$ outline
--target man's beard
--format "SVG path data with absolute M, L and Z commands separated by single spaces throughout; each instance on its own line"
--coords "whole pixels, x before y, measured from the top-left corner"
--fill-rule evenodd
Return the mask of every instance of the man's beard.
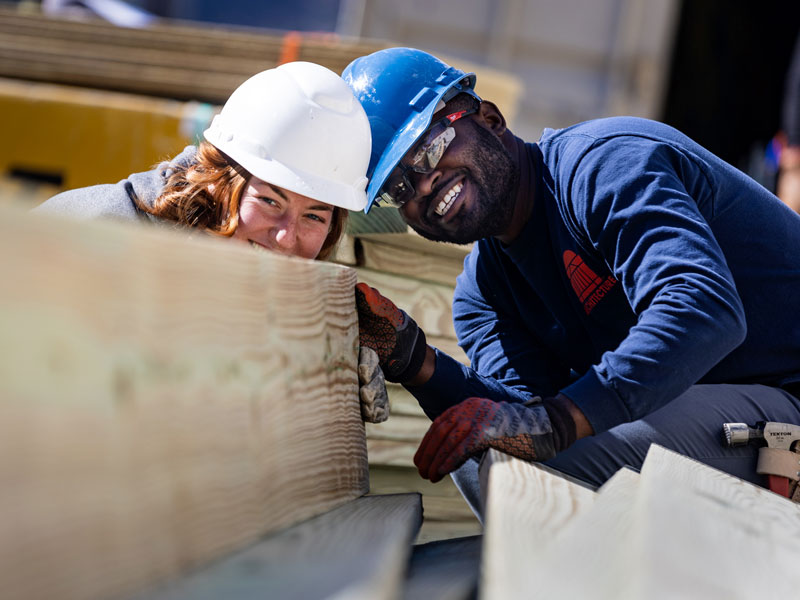
M 472 167 L 466 176 L 474 185 L 478 192 L 477 199 L 471 211 L 457 215 L 457 227 L 455 231 L 445 230 L 428 221 L 418 228 L 413 222 L 409 225 L 422 236 L 430 240 L 466 244 L 485 238 L 500 235 L 509 227 L 514 212 L 515 196 L 519 180 L 519 168 L 508 151 L 497 136 L 474 123 L 473 128 L 477 138 L 471 148 L 469 156 Z M 427 225 L 427 231 L 422 228 Z

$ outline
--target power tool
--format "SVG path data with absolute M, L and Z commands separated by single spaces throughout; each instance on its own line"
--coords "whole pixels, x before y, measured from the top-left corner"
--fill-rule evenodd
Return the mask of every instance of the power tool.
M 742 423 L 723 423 L 724 442 L 728 447 L 742 446 L 753 443 L 760 445 L 757 472 L 768 476 L 769 489 L 796 502 L 800 502 L 800 487 L 797 482 L 800 478 L 800 426 L 786 423 L 761 421 L 752 426 Z

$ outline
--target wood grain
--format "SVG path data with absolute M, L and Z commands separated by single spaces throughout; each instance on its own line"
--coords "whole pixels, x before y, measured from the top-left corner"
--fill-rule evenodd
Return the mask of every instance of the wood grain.
M 422 256 L 434 256 L 456 260 L 463 262 L 464 257 L 472 250 L 472 244 L 460 245 L 443 242 L 435 242 L 424 238 L 409 228 L 405 232 L 389 233 L 363 233 L 358 235 L 359 239 L 373 241 L 382 244 L 413 251 Z M 466 72 L 476 71 L 474 69 L 470 69 Z
M 134 226 L 69 221 L 0 207 L 0 282 L 0 486 L 0 586 L 8 598 L 88 598 L 117 596 L 193 567 L 269 532 L 330 509 L 368 491 L 365 436 L 357 399 L 356 359 L 357 327 L 353 297 L 354 271 L 335 265 L 258 253 L 231 242 Z
M 411 416 L 392 414 L 387 421 L 378 424 L 366 423 L 367 434 L 371 439 L 380 440 L 391 440 L 415 443 L 418 445 L 422 438 L 429 429 L 431 422 L 427 417 Z
M 407 442 L 391 440 L 384 440 L 367 437 L 367 446 L 370 464 L 389 466 L 408 467 L 414 467 L 413 457 L 417 449 L 417 445 Z
M 653 444 L 644 462 L 641 475 L 623 468 L 598 490 L 594 504 L 564 527 L 537 556 L 527 552 L 525 569 L 517 568 L 517 584 L 527 593 L 500 597 L 555 598 L 591 598 L 614 600 L 693 598 L 778 598 L 795 596 L 800 582 L 800 506 L 765 490 Z M 488 522 L 487 537 L 492 528 Z
M 544 544 L 536 549 L 536 559 L 525 569 L 520 561 L 516 562 L 515 583 L 530 592 L 526 596 L 517 591 L 513 597 L 548 600 L 553 599 L 584 598 L 615 600 L 621 598 L 632 571 L 638 568 L 635 549 L 640 539 L 636 522 L 632 514 L 639 487 L 639 474 L 625 468 L 620 470 L 599 489 L 592 505 L 569 521 Z
M 428 247 L 419 248 L 415 246 L 411 248 L 393 242 L 396 237 L 402 236 L 403 241 L 407 239 L 406 234 L 384 234 L 381 238 L 367 239 L 363 237 L 359 238 L 364 267 L 420 280 L 438 283 L 451 287 L 455 285 L 456 279 L 463 269 L 463 263 L 466 251 L 455 256 L 444 255 L 435 253 Z M 439 245 L 434 242 L 427 242 L 432 246 Z
M 422 521 L 422 506 L 418 493 L 360 497 L 338 508 L 268 537 L 254 545 L 204 569 L 139 596 L 135 600 L 175 600 L 189 598 L 196 600 L 241 600 L 259 598 L 310 600 L 336 597 L 363 600 L 395 599 L 400 597 L 404 587 L 403 580 L 411 553 L 413 541 Z
M 485 538 L 482 563 L 481 596 L 485 598 L 531 598 L 539 582 L 531 574 L 537 564 L 549 554 L 552 541 L 571 522 L 577 519 L 591 508 L 597 496 L 594 492 L 561 476 L 551 469 L 514 458 L 491 449 L 484 457 L 480 468 L 485 498 Z
M 796 597 L 800 584 L 800 506 L 769 491 L 716 470 L 701 463 L 654 445 L 650 449 L 643 466 L 641 478 L 641 497 L 635 508 L 640 544 L 636 559 L 640 567 L 631 579 L 627 598 L 641 597 L 644 592 L 649 598 L 662 599 L 682 597 L 727 598 L 777 598 Z
M 142 29 L 118 27 L 103 21 L 80 22 L 34 14 L 21 14 L 12 9 L 0 9 L 0 75 L 25 79 L 85 86 L 188 100 L 199 100 L 221 104 L 240 83 L 253 74 L 278 65 L 285 35 L 281 32 L 229 26 L 220 27 L 162 23 Z M 363 43 L 310 34 L 301 34 L 297 59 L 321 64 L 339 73 L 354 59 L 387 46 L 379 42 Z
M 427 335 L 444 337 L 455 340 L 456 336 L 452 320 L 453 284 L 447 285 L 430 283 L 365 268 L 358 268 L 358 280 L 377 289 L 380 293 L 393 301 L 397 306 L 411 315 Z

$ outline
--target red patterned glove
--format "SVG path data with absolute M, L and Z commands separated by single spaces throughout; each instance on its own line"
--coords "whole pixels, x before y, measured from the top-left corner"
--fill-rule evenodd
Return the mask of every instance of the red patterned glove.
M 427 348 L 425 335 L 412 318 L 376 290 L 363 283 L 358 283 L 355 290 L 356 304 L 359 322 L 359 342 L 361 346 L 373 349 L 378 355 L 380 367 L 388 381 L 403 383 L 410 380 L 418 373 L 424 362 Z
M 542 403 L 531 406 L 516 403 L 498 402 L 483 398 L 469 398 L 450 408 L 434 420 L 413 458 L 421 476 L 434 482 L 461 466 L 468 459 L 481 453 L 491 447 L 521 459 L 531 461 L 543 461 L 552 458 L 556 452 L 557 441 L 554 436 L 548 411 Z M 571 439 L 564 439 L 563 445 L 570 445 L 575 438 L 575 423 L 567 416 L 567 430 L 571 424 Z M 555 410 L 560 427 L 565 413 Z

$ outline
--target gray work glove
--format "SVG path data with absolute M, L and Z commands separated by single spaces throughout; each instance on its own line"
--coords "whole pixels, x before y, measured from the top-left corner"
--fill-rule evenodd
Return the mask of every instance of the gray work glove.
M 379 359 L 377 353 L 369 347 L 361 346 L 359 353 L 358 376 L 359 380 L 359 392 L 362 416 L 365 421 L 372 423 L 380 423 L 386 421 L 389 416 L 389 401 L 383 373 L 379 365 Z

